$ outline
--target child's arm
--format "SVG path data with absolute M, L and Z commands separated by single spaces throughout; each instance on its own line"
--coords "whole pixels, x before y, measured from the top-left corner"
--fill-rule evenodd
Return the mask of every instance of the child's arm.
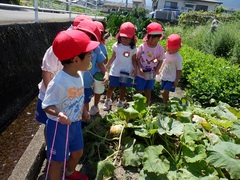
M 47 87 L 49 83 L 52 79 L 52 73 L 48 71 L 42 71 L 42 76 L 43 82 L 45 86 L 46 87 Z
M 98 66 L 101 71 L 104 75 L 103 80 L 103 84 L 106 85 L 107 85 L 108 79 L 109 81 L 108 72 L 105 66 L 104 67 L 104 62 L 100 63 L 99 62 Z
M 159 60 L 157 57 L 158 62 L 157 66 L 155 68 L 155 74 L 159 74 L 159 71 L 162 65 L 163 61 L 164 60 Z
M 55 116 L 59 117 L 58 121 L 62 124 L 65 124 L 70 125 L 71 123 L 71 122 L 67 116 L 65 115 L 64 114 L 64 113 L 58 110 L 55 105 L 53 105 L 46 107 L 44 110 L 45 112 L 54 116 Z
M 90 115 L 89 110 L 88 112 L 85 106 L 83 108 L 82 120 L 90 120 Z
M 113 53 L 106 66 L 107 71 L 111 65 L 116 57 L 116 54 L 114 50 Z
M 137 70 L 138 64 L 136 56 L 136 55 L 135 53 L 132 57 L 132 62 L 133 66 L 134 70 L 133 68 L 133 72 L 134 78 L 137 74 Z
M 176 88 L 180 79 L 182 72 L 182 70 L 177 70 L 176 73 L 176 78 L 174 82 L 174 87 Z

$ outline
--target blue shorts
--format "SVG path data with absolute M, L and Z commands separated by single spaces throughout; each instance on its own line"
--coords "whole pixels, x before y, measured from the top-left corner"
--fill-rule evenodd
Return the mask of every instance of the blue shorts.
M 77 150 L 83 149 L 84 146 L 82 132 L 81 121 L 74 122 L 73 121 L 69 127 L 68 143 L 67 147 L 67 151 L 65 154 L 66 137 L 67 129 L 67 125 L 64 125 L 58 122 L 48 119 L 46 124 L 47 130 L 47 154 L 48 160 L 50 157 L 50 150 L 52 147 L 52 142 L 54 138 L 55 129 L 56 127 L 56 123 L 58 123 L 57 128 L 55 140 L 52 152 L 52 160 L 60 162 L 64 162 L 65 156 L 66 153 L 66 160 L 68 160 L 69 156 L 69 152 L 79 151 Z
M 128 78 L 127 83 L 123 83 L 119 82 L 119 77 L 113 76 L 109 76 L 109 82 L 110 80 L 109 85 L 109 86 L 116 87 L 132 87 L 133 86 L 132 83 L 133 80 L 130 78 Z
M 46 122 L 48 118 L 45 112 L 42 108 L 41 103 L 42 105 L 42 100 L 40 99 L 38 99 L 36 109 L 35 115 L 35 119 L 39 122 L 43 124 L 46 124 Z
M 136 76 L 135 81 L 135 86 L 134 84 L 135 89 L 140 91 L 147 90 L 153 90 L 154 88 L 154 86 L 155 80 L 145 80 L 145 79 L 138 76 Z
M 162 80 L 160 87 L 160 90 L 164 90 L 165 89 L 172 92 L 175 92 L 174 83 L 175 82 L 167 81 Z
M 93 89 L 91 88 L 84 88 L 84 103 L 89 103 L 90 102 L 92 97 L 93 97 Z

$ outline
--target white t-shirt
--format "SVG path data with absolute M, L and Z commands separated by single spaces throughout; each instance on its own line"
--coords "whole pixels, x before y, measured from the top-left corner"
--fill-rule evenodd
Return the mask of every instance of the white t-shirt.
M 178 70 L 182 70 L 182 59 L 181 55 L 177 52 L 173 54 L 168 54 L 170 53 L 166 52 L 166 59 L 164 59 L 162 66 L 160 70 L 161 70 L 161 79 L 165 81 L 169 81 L 174 82 L 176 78 L 176 71 Z
M 45 53 L 44 57 L 43 58 L 42 65 L 41 67 L 42 71 L 47 71 L 51 73 L 52 73 L 52 79 L 56 74 L 57 72 L 63 68 L 62 64 L 61 63 L 58 59 L 54 53 L 52 49 L 52 46 L 50 46 Z M 42 80 L 38 85 L 39 89 L 39 94 L 38 98 L 42 100 L 43 100 L 45 93 L 46 89 L 45 85 Z
M 149 69 L 153 70 L 153 68 L 154 68 L 158 65 L 159 61 L 164 59 L 165 58 L 165 54 L 164 49 L 161 45 L 158 44 L 156 47 L 152 48 L 148 46 L 146 42 L 145 42 L 138 47 L 137 52 L 137 57 L 140 61 L 140 65 L 143 70 Z M 143 78 L 139 71 L 137 73 L 138 76 Z
M 79 78 L 73 77 L 66 73 L 62 70 L 60 70 L 57 74 L 50 82 L 47 88 L 44 99 L 42 103 L 42 108 L 44 109 L 49 106 L 54 105 L 56 106 L 58 110 L 62 112 L 66 115 L 67 115 L 71 122 L 73 122 L 78 121 L 82 119 L 82 115 L 84 103 L 84 94 L 83 77 L 83 73 L 79 71 Z M 50 115 L 51 114 L 46 113 L 48 117 L 49 118 L 53 120 L 57 121 L 58 117 Z
M 136 48 L 132 49 L 131 50 L 130 46 L 125 46 L 121 44 L 123 43 L 119 43 L 115 42 L 113 46 L 113 50 L 116 54 L 116 57 L 113 62 L 110 69 L 109 75 L 119 77 L 120 75 L 120 71 L 123 71 L 128 73 L 131 74 L 133 70 L 132 57 L 132 56 L 136 54 Z

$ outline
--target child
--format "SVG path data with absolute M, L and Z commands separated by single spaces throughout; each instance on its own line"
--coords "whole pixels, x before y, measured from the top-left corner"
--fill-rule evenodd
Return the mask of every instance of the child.
M 99 37 L 98 38 L 99 42 L 100 40 L 100 46 L 99 46 L 102 52 L 105 56 L 104 64 L 106 64 L 108 62 L 108 58 L 107 51 L 106 47 L 104 43 L 104 35 L 105 31 L 104 27 L 102 23 L 98 21 L 94 21 L 95 25 L 97 26 L 101 33 Z M 94 93 L 94 103 L 92 107 L 91 107 L 89 112 L 91 116 L 92 115 L 96 115 L 99 111 L 99 109 L 98 105 L 100 100 L 101 94 Z M 97 68 L 99 68 L 98 66 Z M 107 72 L 106 70 L 105 72 Z
M 93 90 L 92 86 L 94 81 L 94 74 L 100 71 L 101 71 L 104 76 L 103 79 L 103 84 L 107 85 L 108 79 L 108 73 L 104 65 L 104 62 L 106 58 L 103 53 L 99 45 L 97 48 L 92 51 L 92 64 L 91 68 L 84 73 L 84 85 L 85 101 L 84 99 L 85 106 L 87 111 L 89 111 L 89 104 L 93 95 Z M 97 26 L 93 21 L 87 20 L 82 20 L 77 27 L 77 29 L 85 32 L 91 39 L 96 41 L 100 41 L 101 37 L 101 33 Z M 95 100 L 94 104 L 93 109 L 91 108 L 92 115 L 94 115 L 98 112 L 99 112 L 98 104 L 100 100 L 100 95 L 102 94 L 95 94 Z
M 158 72 L 161 66 L 163 58 L 164 59 L 165 58 L 164 49 L 161 45 L 158 44 L 160 40 L 163 36 L 163 31 L 162 27 L 159 23 L 155 22 L 151 22 L 147 27 L 147 33 L 144 38 L 145 42 L 138 47 L 137 54 L 138 69 L 136 78 L 135 79 L 135 89 L 139 92 L 144 91 L 147 100 L 145 104 L 150 105 L 151 99 L 151 92 L 154 88 L 155 78 L 156 72 Z
M 120 91 L 119 100 L 117 104 L 117 107 L 123 107 L 123 104 L 126 91 L 126 87 L 132 87 L 132 80 L 129 76 L 135 76 L 136 74 L 136 64 L 137 66 L 136 57 L 136 42 L 135 29 L 134 25 L 130 22 L 125 22 L 120 26 L 120 30 L 116 37 L 117 38 L 117 42 L 113 45 L 113 52 L 112 56 L 107 64 L 106 68 L 108 69 L 111 66 L 109 74 L 110 74 L 109 80 L 110 80 L 109 86 L 107 92 L 107 98 L 104 104 L 103 110 L 109 110 L 112 102 L 111 97 L 113 92 L 116 87 L 120 87 Z
M 42 79 L 40 83 L 38 84 L 39 90 L 38 101 L 37 103 L 35 117 L 37 121 L 45 125 L 47 120 L 48 119 L 46 114 L 41 107 L 42 101 L 44 98 L 46 89 L 51 79 L 56 75 L 58 71 L 62 69 L 63 66 L 54 53 L 53 54 L 52 46 L 50 46 L 45 53 L 43 59 L 41 68 L 42 70 Z M 79 15 L 74 19 L 74 23 L 67 29 L 70 30 L 76 26 L 85 18 L 89 19 L 91 17 L 84 15 Z M 46 126 L 44 128 L 44 132 L 45 142 L 46 140 Z
M 165 53 L 166 57 L 163 62 L 162 66 L 160 70 L 160 77 L 162 80 L 160 88 L 162 95 L 164 104 L 167 105 L 167 104 L 169 100 L 169 91 L 174 92 L 175 92 L 175 88 L 176 88 L 180 79 L 182 71 L 182 58 L 178 51 L 181 47 L 181 37 L 177 34 L 171 34 L 168 38 L 167 44 L 166 47 L 167 52 Z
M 94 22 L 100 31 L 101 32 L 101 36 L 99 37 L 100 43 L 100 47 L 102 51 L 106 58 L 106 61 L 105 59 L 104 64 L 107 64 L 108 60 L 107 50 L 105 44 L 105 38 L 104 36 L 106 32 L 104 27 L 102 23 L 98 21 L 94 21 Z
M 80 179 L 88 180 L 87 176 L 75 171 L 75 169 L 83 152 L 83 140 L 81 126 L 81 119 L 89 119 L 90 117 L 89 113 L 84 108 L 83 100 L 84 98 L 83 76 L 81 71 L 85 71 L 89 67 L 92 56 L 91 55 L 91 51 L 99 45 L 99 42 L 91 41 L 89 37 L 85 33 L 78 30 L 68 30 L 58 33 L 53 42 L 52 48 L 54 53 L 58 58 L 58 60 L 62 63 L 63 67 L 50 82 L 47 88 L 44 99 L 42 103 L 42 107 L 47 114 L 48 118 L 46 126 L 47 126 L 47 156 L 49 160 L 49 175 L 50 179 L 60 179 L 61 175 L 61 168 L 66 159 L 67 161 L 66 168 L 65 179 Z M 64 167 L 64 173 L 65 171 L 65 165 Z

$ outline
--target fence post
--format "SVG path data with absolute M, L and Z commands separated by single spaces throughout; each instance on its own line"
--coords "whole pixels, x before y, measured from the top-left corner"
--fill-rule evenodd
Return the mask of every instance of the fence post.
M 71 23 L 71 18 L 72 4 L 72 0 L 69 0 L 68 4 L 69 2 L 69 20 Z
M 34 0 L 34 4 L 35 18 L 35 23 L 38 23 L 39 22 L 38 15 L 38 0 Z

